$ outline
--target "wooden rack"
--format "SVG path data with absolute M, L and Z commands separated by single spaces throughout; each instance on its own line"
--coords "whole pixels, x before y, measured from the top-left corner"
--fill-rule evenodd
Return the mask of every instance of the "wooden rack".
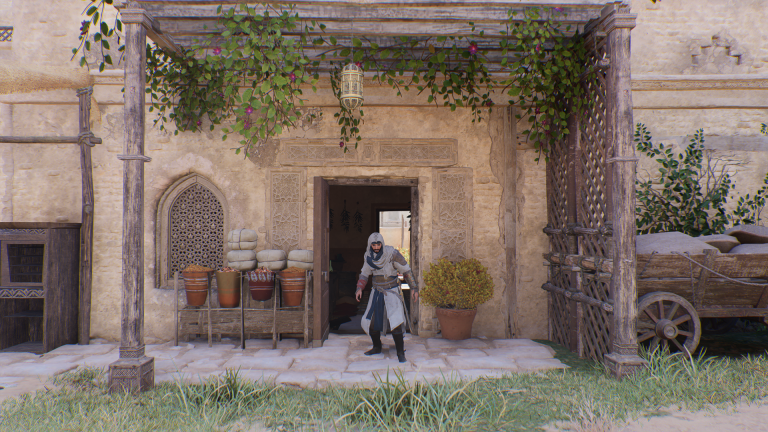
M 218 296 L 212 296 L 217 290 L 212 283 L 213 278 L 209 275 L 208 294 L 205 305 L 199 307 L 186 305 L 185 296 L 180 296 L 179 283 L 179 271 L 174 274 L 174 290 L 176 302 L 175 313 L 176 330 L 174 342 L 177 346 L 180 336 L 189 341 L 189 335 L 202 335 L 207 333 L 210 347 L 216 334 L 220 340 L 221 334 L 240 334 L 240 347 L 246 349 L 246 336 L 252 334 L 272 334 L 272 348 L 275 349 L 282 335 L 300 335 L 304 340 L 304 348 L 309 346 L 312 318 L 312 271 L 307 271 L 304 294 L 301 306 L 291 307 L 281 306 L 281 285 L 279 277 L 275 277 L 275 288 L 272 299 L 263 302 L 253 300 L 249 294 L 247 279 L 244 272 L 241 272 L 241 299 L 239 307 L 231 308 L 218 307 Z

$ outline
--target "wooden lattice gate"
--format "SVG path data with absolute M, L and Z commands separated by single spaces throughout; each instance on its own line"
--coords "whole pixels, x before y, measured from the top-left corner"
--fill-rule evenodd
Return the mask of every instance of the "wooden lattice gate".
M 634 322 L 636 316 L 634 202 L 634 173 L 636 160 L 632 138 L 632 114 L 629 65 L 629 31 L 634 25 L 634 17 L 625 4 L 610 4 L 603 9 L 601 19 L 588 25 L 585 34 L 589 51 L 588 62 L 589 68 L 579 84 L 584 88 L 585 107 L 569 118 L 569 139 L 550 148 L 547 166 L 548 224 L 544 231 L 550 238 L 550 251 L 546 256 L 549 263 L 549 281 L 542 287 L 549 292 L 549 338 L 586 358 L 605 362 L 617 376 L 624 376 L 643 363 L 638 357 Z

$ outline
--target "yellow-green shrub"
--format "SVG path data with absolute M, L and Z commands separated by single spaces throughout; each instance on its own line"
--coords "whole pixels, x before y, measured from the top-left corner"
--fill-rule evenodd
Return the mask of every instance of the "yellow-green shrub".
M 494 283 L 486 268 L 476 258 L 462 260 L 454 264 L 447 260 L 441 259 L 436 263 L 432 263 L 424 276 L 425 287 L 420 291 L 420 296 L 426 304 L 442 308 L 463 309 L 474 309 L 479 305 L 491 299 L 493 295 Z

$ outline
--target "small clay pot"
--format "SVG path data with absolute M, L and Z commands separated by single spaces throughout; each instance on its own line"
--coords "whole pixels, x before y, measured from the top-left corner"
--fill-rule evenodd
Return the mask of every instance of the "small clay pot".
M 218 297 L 220 306 L 224 308 L 230 308 L 239 306 L 241 290 L 240 289 L 240 272 L 224 272 L 216 271 L 216 277 L 218 289 Z
M 208 294 L 209 272 L 182 272 L 187 301 L 188 306 L 200 306 L 204 305 Z
M 280 272 L 280 276 L 282 296 L 282 306 L 289 307 L 293 307 L 300 306 L 303 298 L 306 280 L 306 273 L 294 273 Z
M 249 281 L 249 289 L 253 300 L 260 301 L 265 301 L 271 299 L 274 291 L 275 275 L 272 271 L 267 272 L 261 271 L 260 272 L 254 271 L 247 272 L 247 277 Z

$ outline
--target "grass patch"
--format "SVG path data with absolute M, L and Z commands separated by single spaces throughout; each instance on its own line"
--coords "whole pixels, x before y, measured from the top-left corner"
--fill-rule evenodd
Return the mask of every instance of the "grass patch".
M 764 398 L 768 391 L 768 360 L 765 355 L 750 355 L 740 358 L 671 355 L 657 351 L 643 354 L 650 364 L 648 368 L 621 381 L 611 378 L 601 365 L 579 359 L 555 345 L 550 345 L 571 369 L 541 373 L 507 375 L 501 378 L 462 381 L 445 378 L 436 383 L 410 385 L 399 375 L 380 377 L 380 385 L 374 389 L 332 387 L 324 390 L 299 390 L 241 379 L 235 370 L 197 385 L 164 383 L 141 395 L 107 394 L 102 370 L 82 369 L 56 378 L 59 388 L 5 402 L 0 408 L 0 431 L 59 431 L 63 430 L 136 431 L 174 430 L 221 431 L 257 423 L 271 430 L 329 430 L 334 423 L 338 430 L 415 431 L 530 431 L 555 421 L 569 421 L 586 427 L 659 412 L 665 407 L 675 405 L 694 411 L 715 404 Z

